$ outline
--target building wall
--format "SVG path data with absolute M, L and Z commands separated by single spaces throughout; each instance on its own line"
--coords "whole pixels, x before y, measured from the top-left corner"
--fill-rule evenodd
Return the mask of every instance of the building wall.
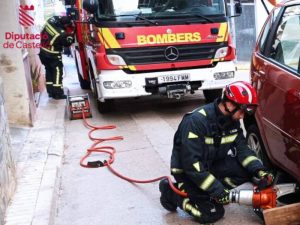
M 15 48 L 4 48 L 3 44 L 8 41 L 15 42 L 11 40 L 6 40 L 5 34 L 8 32 L 14 32 L 15 34 L 19 34 L 23 32 L 18 22 L 18 4 L 17 0 L 14 1 L 10 0 L 2 0 L 0 3 L 0 25 L 0 77 L 2 78 L 4 85 L 4 99 L 6 100 L 6 104 L 9 123 L 20 125 L 32 125 L 35 114 L 35 107 L 31 83 L 31 79 L 28 61 L 28 55 L 27 51 Z
M 9 129 L 7 121 L 7 117 L 5 108 L 5 104 L 3 92 L 3 84 L 0 76 L 0 185 L 0 225 L 4 224 L 4 215 L 10 199 L 15 191 L 16 181 L 16 174 L 15 165 L 12 159 L 11 154 L 11 145 Z
M 264 24 L 264 23 L 268 16 L 267 12 L 262 3 L 261 0 L 254 0 L 255 2 L 255 16 L 256 14 L 255 20 L 256 30 L 258 31 L 256 37 L 257 38 Z M 266 0 L 264 1 L 268 11 L 270 12 L 273 8 L 274 6 L 269 3 L 270 2 Z
M 236 24 L 235 29 L 236 27 L 236 40 L 237 56 L 237 60 L 240 61 L 249 61 L 251 57 L 251 55 L 254 49 L 256 40 L 256 34 L 257 32 L 255 24 L 255 18 L 254 1 L 250 2 L 243 3 L 243 12 L 241 16 L 234 19 Z
M 241 0 L 243 11 L 242 15 L 238 17 L 230 18 L 231 28 L 231 32 L 236 49 L 237 53 L 237 61 L 248 62 L 251 60 L 251 56 L 254 49 L 257 38 L 264 23 L 268 15 L 261 1 L 262 0 Z M 232 15 L 234 14 L 233 7 L 235 0 L 227 0 Z M 269 0 L 264 0 L 269 11 L 274 7 L 267 1 Z

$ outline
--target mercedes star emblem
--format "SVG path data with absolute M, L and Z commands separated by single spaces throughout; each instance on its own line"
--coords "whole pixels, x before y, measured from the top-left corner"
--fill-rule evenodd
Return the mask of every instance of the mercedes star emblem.
M 179 52 L 177 48 L 173 46 L 170 46 L 166 48 L 165 51 L 165 56 L 167 60 L 172 61 L 177 60 L 179 56 Z

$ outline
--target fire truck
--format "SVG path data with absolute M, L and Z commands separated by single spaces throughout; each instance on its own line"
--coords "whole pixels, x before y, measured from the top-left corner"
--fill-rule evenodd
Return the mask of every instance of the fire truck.
M 197 91 L 202 90 L 207 101 L 211 101 L 221 95 L 223 87 L 234 80 L 236 71 L 234 63 L 236 55 L 230 32 L 228 11 L 225 0 L 93 0 L 78 0 L 74 1 L 66 1 L 66 7 L 77 13 L 76 32 L 77 43 L 74 54 L 81 88 L 86 89 L 91 88 L 97 99 L 99 113 L 109 112 L 113 100 L 117 99 L 157 95 L 178 99 L 187 94 L 193 94 Z M 238 0 L 234 6 L 234 16 L 240 15 L 242 11 L 241 5 Z

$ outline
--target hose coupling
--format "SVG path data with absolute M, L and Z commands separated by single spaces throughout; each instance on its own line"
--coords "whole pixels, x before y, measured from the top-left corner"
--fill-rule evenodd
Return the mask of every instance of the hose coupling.
M 102 161 L 98 160 L 96 161 L 91 161 L 87 162 L 87 164 L 89 167 L 96 168 L 105 166 L 105 165 Z

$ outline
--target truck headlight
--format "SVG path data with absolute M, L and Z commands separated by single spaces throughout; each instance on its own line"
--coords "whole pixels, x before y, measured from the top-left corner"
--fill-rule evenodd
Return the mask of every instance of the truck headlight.
M 234 78 L 234 71 L 229 71 L 227 72 L 220 72 L 214 73 L 214 76 L 215 80 L 219 80 L 224 79 Z
M 220 48 L 216 51 L 214 59 L 215 58 L 216 59 L 223 58 L 227 55 L 228 51 L 228 47 L 224 47 Z
M 103 84 L 106 89 L 117 89 L 130 88 L 132 86 L 132 82 L 128 80 L 123 80 L 125 81 L 104 81 Z
M 107 55 L 107 58 L 109 62 L 113 65 L 118 66 L 126 66 L 126 64 L 124 60 L 121 56 L 117 55 Z

